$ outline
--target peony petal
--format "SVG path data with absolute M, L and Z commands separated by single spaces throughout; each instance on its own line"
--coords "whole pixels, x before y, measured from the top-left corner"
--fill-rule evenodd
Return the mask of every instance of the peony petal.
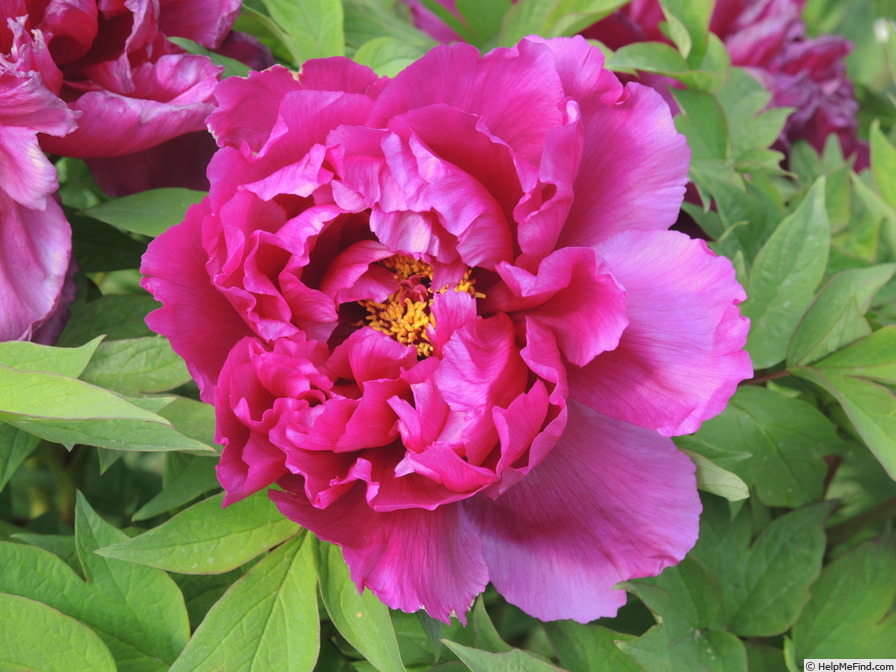
M 590 246 L 619 232 L 631 229 L 666 229 L 676 221 L 684 194 L 690 153 L 684 137 L 676 132 L 668 106 L 657 91 L 635 84 L 628 84 L 618 100 L 608 103 L 600 89 L 590 98 L 579 100 L 585 127 L 584 151 L 574 188 L 575 198 L 560 240 L 562 246 Z
M 191 0 L 187 3 L 183 0 L 159 0 L 159 15 L 158 28 L 167 35 L 186 38 L 212 49 L 218 48 L 230 31 L 240 11 L 241 0 Z
M 736 281 L 730 261 L 711 252 L 703 241 L 693 240 L 677 232 L 630 231 L 611 238 L 597 247 L 627 291 L 628 326 L 616 350 L 601 355 L 585 368 L 569 370 L 571 396 L 609 416 L 655 430 L 667 436 L 696 432 L 702 421 L 721 412 L 739 382 L 753 375 L 748 354 L 743 350 L 750 321 L 741 317 L 737 306 L 746 296 Z
M 600 617 L 612 617 L 625 601 L 625 591 L 612 589 L 616 583 L 636 577 L 653 576 L 681 560 L 697 540 L 700 506 L 692 462 L 676 449 L 672 441 L 645 430 L 607 418 L 573 402 L 566 431 L 547 459 L 517 484 L 495 500 L 481 496 L 461 503 L 481 534 L 483 550 L 493 584 L 506 599 L 540 620 L 572 619 L 584 623 Z
M 214 384 L 231 348 L 243 337 L 252 334 L 247 325 L 233 309 L 227 298 L 215 289 L 204 267 L 208 256 L 201 243 L 201 226 L 206 216 L 211 217 L 209 203 L 208 199 L 188 209 L 185 221 L 152 241 L 143 257 L 141 271 L 145 276 L 140 284 L 164 305 L 147 316 L 146 323 L 152 330 L 169 338 L 175 351 L 183 357 L 192 375 L 199 385 L 202 399 L 210 403 L 214 401 Z
M 388 606 L 410 612 L 424 608 L 432 617 L 448 623 L 453 612 L 465 624 L 464 614 L 489 580 L 481 552 L 481 544 L 474 527 L 470 525 L 457 504 L 441 506 L 433 511 L 408 509 L 379 513 L 370 509 L 365 502 L 363 488 L 357 486 L 325 509 L 317 509 L 311 506 L 302 492 L 272 491 L 270 495 L 282 513 L 323 539 L 341 546 L 353 580 L 361 588 L 368 587 Z
M 60 207 L 51 199 L 46 200 L 44 209 L 30 209 L 17 204 L 0 188 L 0 341 L 19 340 L 32 340 L 36 329 L 49 320 L 60 306 L 71 259 L 71 229 Z

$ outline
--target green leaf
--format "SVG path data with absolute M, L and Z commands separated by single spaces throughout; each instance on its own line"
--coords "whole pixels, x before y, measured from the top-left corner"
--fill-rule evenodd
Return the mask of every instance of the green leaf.
M 701 454 L 687 449 L 682 450 L 694 463 L 697 470 L 697 484 L 699 489 L 725 498 L 730 501 L 739 501 L 749 497 L 749 489 L 746 483 L 734 473 L 720 466 Z
M 681 447 L 706 452 L 696 442 L 715 447 L 719 452 L 732 451 L 735 455 L 750 454 L 752 459 L 734 461 L 723 465 L 755 489 L 761 501 L 770 506 L 798 507 L 821 499 L 826 466 L 823 460 L 824 455 L 842 452 L 843 444 L 836 434 L 832 423 L 811 404 L 759 386 L 744 386 L 734 395 L 723 413 L 707 421 L 693 437 L 682 437 L 677 441 Z
M 160 415 L 169 421 L 183 434 L 218 450 L 220 449 L 215 442 L 215 434 L 216 428 L 214 406 L 190 398 L 175 396 L 174 400 L 159 411 Z
M 319 631 L 312 537 L 306 534 L 284 544 L 263 559 L 233 585 L 211 609 L 169 672 L 257 672 L 279 669 L 288 672 L 312 671 L 317 660 L 319 647 Z
M 88 303 L 76 302 L 72 305 L 71 316 L 56 345 L 65 346 L 79 345 L 87 342 L 98 334 L 106 334 L 108 340 L 143 337 L 152 334 L 144 322 L 147 313 L 161 306 L 148 294 L 136 295 L 114 295 L 104 296 Z
M 299 3 L 292 0 L 261 0 L 274 22 L 282 31 L 284 38 L 284 44 L 293 56 L 296 66 L 309 59 L 344 55 L 343 9 L 340 0 L 303 0 Z
M 896 148 L 881 131 L 879 121 L 875 120 L 872 124 L 870 134 L 871 162 L 871 169 L 878 192 L 881 196 L 891 207 L 896 208 L 896 185 L 893 178 L 896 173 Z
M 597 670 L 613 670 L 613 672 L 642 672 L 640 667 L 616 646 L 617 641 L 627 642 L 636 638 L 632 635 L 613 631 L 597 625 L 585 625 L 568 620 L 544 623 L 543 627 L 553 648 L 556 652 L 561 665 L 570 672 L 593 672 Z
M 527 652 L 517 649 L 503 653 L 494 653 L 483 651 L 446 640 L 442 642 L 473 672 L 563 672 L 561 669 Z
M 361 593 L 351 579 L 339 547 L 320 541 L 317 546 L 317 567 L 321 597 L 331 621 L 343 637 L 356 649 L 380 672 L 406 672 L 402 664 L 393 626 L 389 616 L 389 610 L 368 589 Z
M 160 335 L 135 339 L 109 341 L 101 344 L 81 377 L 87 382 L 125 394 L 133 395 L 154 393 L 172 389 L 190 381 L 191 377 L 181 357 L 173 351 L 168 340 Z
M 749 298 L 741 306 L 742 313 L 752 320 L 747 346 L 756 369 L 767 368 L 783 360 L 786 354 L 789 341 L 803 314 L 812 302 L 816 288 L 824 273 L 830 244 L 830 234 L 824 202 L 824 181 L 822 177 L 813 186 L 796 211 L 785 219 L 762 247 L 752 266 L 748 292 Z
M 621 642 L 619 646 L 623 651 L 632 657 L 645 672 L 676 672 L 688 670 L 710 670 L 714 672 L 747 672 L 747 659 L 743 642 L 730 632 L 715 630 L 703 630 L 680 640 L 670 637 L 666 623 L 652 628 L 639 639 Z
M 469 34 L 467 41 L 479 47 L 494 46 L 505 14 L 512 6 L 511 0 L 492 0 L 484 3 L 479 0 L 456 0 L 455 7 L 461 16 Z
M 871 381 L 848 375 L 840 375 L 827 369 L 797 367 L 792 370 L 794 374 L 818 385 L 835 397 L 858 433 L 891 477 L 896 480 L 896 397 L 888 388 Z
M 378 37 L 363 44 L 354 55 L 353 60 L 374 70 L 377 74 L 382 76 L 393 77 L 406 67 L 424 55 L 429 48 L 428 46 L 406 41 L 393 37 Z
M 116 672 L 115 662 L 105 644 L 92 630 L 75 620 L 44 604 L 19 596 L 0 593 L 0 622 L 4 623 L 0 631 L 0 672 L 16 672 L 31 670 L 43 672 L 69 672 L 73 670 L 89 670 L 93 672 Z
M 812 596 L 793 628 L 793 643 L 797 659 L 812 658 L 892 658 L 896 639 L 896 613 L 892 610 L 896 597 L 896 559 L 892 539 L 879 539 L 862 544 L 836 559 L 826 567 L 812 589 Z
M 163 188 L 144 191 L 135 194 L 114 199 L 80 212 L 81 215 L 107 223 L 122 231 L 153 237 L 157 236 L 184 220 L 186 210 L 192 205 L 199 203 L 207 194 L 203 192 L 180 188 Z
M 747 161 L 747 155 L 758 149 L 764 150 L 772 145 L 777 139 L 791 111 L 787 108 L 767 108 L 772 96 L 755 77 L 742 68 L 732 68 L 725 84 L 718 93 L 718 98 L 727 118 L 731 145 L 731 156 L 736 161 Z
M 283 517 L 265 493 L 261 492 L 233 504 L 222 510 L 223 493 L 204 500 L 181 512 L 163 524 L 131 539 L 107 546 L 97 551 L 103 556 L 186 574 L 217 574 L 239 567 L 258 555 L 296 534 L 299 526 Z
M 472 626 L 474 637 L 474 641 L 476 648 L 492 652 L 506 652 L 512 650 L 512 647 L 503 640 L 492 622 L 485 607 L 481 597 L 475 601 L 472 616 Z
M 59 557 L 36 546 L 0 542 L 0 592 L 6 592 L 42 602 L 88 625 L 95 630 L 115 657 L 120 672 L 164 672 L 180 653 L 189 636 L 189 626 L 182 596 L 173 581 L 163 572 L 145 567 L 102 558 L 92 552 L 98 545 L 112 543 L 126 536 L 101 520 L 79 495 L 76 510 L 76 546 L 87 581 L 83 580 Z
M 596 22 L 626 3 L 626 0 L 519 0 L 505 14 L 497 42 L 503 46 L 513 46 L 524 37 L 534 34 L 547 38 L 574 34 Z
M 672 94 L 682 110 L 682 114 L 677 115 L 674 120 L 677 130 L 686 136 L 694 160 L 725 160 L 730 152 L 728 124 L 723 110 L 716 96 L 704 91 L 681 89 L 672 89 Z
M 18 370 L 50 372 L 73 378 L 80 376 L 100 344 L 102 337 L 97 337 L 80 347 L 74 348 L 64 348 L 47 346 L 29 342 L 17 341 L 12 341 L 0 343 L 0 363 Z
M 713 0 L 660 0 L 668 25 L 669 35 L 684 57 L 693 62 L 699 62 L 703 58 L 707 45 L 709 23 L 714 4 Z
M 166 39 L 176 44 L 189 53 L 204 56 L 208 58 L 216 65 L 222 66 L 224 70 L 221 76 L 222 79 L 233 76 L 247 77 L 250 71 L 249 66 L 238 60 L 224 56 L 193 41 L 185 38 L 173 36 L 166 36 Z
M 4 488 L 20 465 L 28 458 L 40 442 L 39 437 L 32 435 L 6 423 L 0 423 L 0 492 Z
M 670 45 L 658 42 L 637 42 L 622 47 L 607 57 L 606 67 L 613 71 L 625 71 L 633 74 L 638 71 L 655 73 L 675 78 L 692 88 L 704 90 L 715 89 L 723 83 L 723 73 L 700 69 L 695 69 Z M 726 53 L 723 46 L 722 53 Z
M 814 364 L 812 368 L 824 370 L 826 375 L 832 374 L 856 376 L 891 384 L 896 384 L 896 326 L 892 325 L 883 328 Z
M 165 455 L 169 461 L 176 461 L 182 465 L 173 476 L 165 479 L 164 489 L 134 513 L 131 518 L 135 522 L 145 520 L 183 505 L 201 495 L 218 487 L 215 469 L 216 459 L 197 455 L 187 455 L 176 453 L 169 453 Z
M 390 37 L 409 45 L 414 44 L 427 50 L 437 45 L 434 40 L 414 26 L 410 9 L 402 0 L 343 0 L 344 16 L 344 28 L 347 45 L 358 47 L 379 37 Z
M 816 361 L 845 345 L 870 334 L 871 328 L 863 316 L 869 310 L 873 296 L 890 280 L 896 270 L 896 264 L 886 264 L 868 268 L 848 270 L 837 274 L 824 286 L 796 329 L 789 346 L 787 358 L 788 366 L 803 365 Z
M 703 561 L 718 580 L 724 600 L 724 620 L 727 630 L 743 637 L 770 636 L 782 633 L 792 625 L 809 596 L 809 587 L 819 575 L 826 540 L 823 523 L 831 508 L 831 503 L 822 503 L 796 510 L 774 520 L 748 548 L 749 528 L 744 536 L 744 520 L 732 527 L 726 538 L 720 544 L 711 532 L 704 534 L 704 528 L 712 525 L 713 517 L 701 521 L 701 537 L 692 555 Z M 743 511 L 738 518 L 746 518 Z
M 73 256 L 77 259 L 79 271 L 91 273 L 139 268 L 142 254 L 146 251 L 146 246 L 124 233 L 97 220 L 77 215 L 68 215 L 72 230 Z

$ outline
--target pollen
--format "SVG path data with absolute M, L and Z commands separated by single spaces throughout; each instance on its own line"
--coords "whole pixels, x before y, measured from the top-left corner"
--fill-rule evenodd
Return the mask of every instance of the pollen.
M 435 318 L 431 310 L 434 293 L 444 293 L 451 290 L 466 293 L 476 298 L 484 298 L 484 294 L 476 291 L 471 269 L 467 270 L 461 280 L 456 284 L 443 287 L 434 291 L 431 286 L 433 273 L 432 266 L 424 261 L 403 255 L 394 255 L 377 263 L 392 272 L 398 288 L 382 302 L 363 300 L 358 303 L 367 310 L 366 323 L 373 329 L 385 333 L 401 343 L 413 345 L 421 358 L 429 356 L 434 352 L 430 341 L 428 329 L 435 326 Z

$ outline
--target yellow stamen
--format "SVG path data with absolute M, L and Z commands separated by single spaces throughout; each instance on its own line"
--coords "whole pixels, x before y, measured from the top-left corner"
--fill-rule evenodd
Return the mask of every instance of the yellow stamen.
M 435 317 L 431 311 L 433 292 L 429 284 L 432 280 L 433 270 L 431 264 L 403 255 L 394 255 L 378 263 L 393 272 L 398 288 L 382 302 L 363 300 L 359 302 L 367 311 L 366 321 L 373 329 L 387 334 L 401 343 L 414 345 L 419 357 L 426 357 L 432 354 L 433 348 L 426 328 L 435 325 Z M 484 298 L 484 294 L 475 291 L 475 281 L 471 276 L 473 271 L 468 269 L 461 280 L 455 286 L 447 285 L 435 291 L 442 293 L 453 287 L 455 292 L 464 292 L 476 298 Z

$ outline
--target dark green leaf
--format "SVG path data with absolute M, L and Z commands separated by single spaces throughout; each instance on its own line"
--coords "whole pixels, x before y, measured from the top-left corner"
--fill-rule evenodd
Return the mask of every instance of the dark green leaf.
M 893 658 L 896 639 L 896 612 L 892 612 L 896 591 L 896 557 L 891 540 L 879 539 L 861 545 L 833 561 L 823 572 L 812 588 L 812 596 L 793 628 L 793 643 L 797 658 Z
M 483 651 L 443 639 L 444 644 L 455 653 L 472 672 L 564 672 L 559 668 L 529 653 L 518 649 L 502 653 L 494 653 Z
M 741 307 L 742 312 L 751 319 L 751 330 L 747 345 L 756 369 L 767 368 L 783 360 L 791 337 L 805 311 L 811 303 L 826 266 L 830 239 L 830 235 L 824 201 L 824 179 L 815 184 L 795 212 L 784 220 L 761 249 L 752 266 L 748 291 L 749 298 Z
M 153 237 L 158 236 L 169 228 L 183 221 L 187 208 L 201 201 L 207 194 L 203 192 L 180 188 L 163 188 L 149 190 L 111 200 L 83 211 L 78 214 L 107 223 L 122 231 Z
M 321 597 L 331 620 L 341 635 L 371 663 L 379 672 L 404 672 L 394 631 L 389 615 L 389 610 L 368 589 L 361 593 L 351 579 L 339 547 L 320 541 L 317 547 L 317 567 Z
M 161 336 L 152 336 L 136 339 L 109 341 L 101 344 L 81 377 L 87 382 L 125 394 L 148 394 L 173 389 L 192 379 L 181 357 L 173 351 L 168 340 Z
M 100 549 L 99 553 L 104 556 L 185 574 L 209 574 L 222 573 L 240 566 L 260 554 L 296 534 L 299 526 L 282 516 L 263 491 L 222 509 L 223 493 L 204 500 L 179 513 L 165 523 L 131 539 Z
M 475 648 L 496 653 L 509 651 L 513 648 L 503 640 L 492 622 L 486 610 L 481 597 L 475 601 L 472 616 L 472 625 L 474 636 Z
M 828 374 L 848 375 L 865 378 L 891 384 L 896 384 L 896 326 L 891 325 L 883 328 L 814 364 L 813 368 L 822 369 Z
M 313 670 L 319 649 L 319 626 L 313 553 L 313 539 L 307 534 L 284 544 L 254 566 L 246 575 L 239 579 L 211 609 L 169 672 L 257 672 L 273 670 L 300 672 Z
M 116 672 L 115 661 L 103 641 L 91 630 L 83 624 L 44 604 L 19 596 L 0 593 L 0 622 L 4 623 L 0 631 L 0 670 L 12 672 L 33 670 L 43 672 L 69 672 L 73 670 L 89 670 L 93 672 Z
M 166 478 L 163 490 L 132 515 L 131 519 L 136 522 L 144 520 L 186 504 L 197 497 L 218 487 L 215 470 L 216 460 L 213 458 L 195 455 L 187 455 L 175 453 L 169 453 L 165 456 L 185 462 L 184 466 L 171 478 Z
M 619 643 L 620 648 L 634 659 L 645 672 L 682 672 L 686 670 L 710 670 L 714 672 L 747 672 L 747 661 L 746 652 L 742 641 L 730 632 L 714 630 L 705 630 L 681 639 L 674 639 L 669 634 L 665 623 L 654 627 L 639 639 Z
M 139 268 L 142 255 L 147 247 L 120 231 L 94 219 L 70 214 L 68 218 L 72 225 L 73 241 L 73 251 L 80 270 L 84 272 L 100 272 Z
M 555 621 L 542 625 L 563 667 L 570 672 L 594 672 L 598 670 L 604 670 L 616 672 L 641 672 L 641 668 L 615 645 L 617 641 L 629 641 L 635 639 L 633 635 L 613 631 L 597 625 L 585 625 L 570 621 Z
M 152 334 L 144 322 L 147 313 L 161 306 L 148 293 L 138 295 L 115 295 L 105 296 L 87 303 L 77 301 L 73 304 L 70 318 L 56 345 L 60 346 L 80 345 L 87 342 L 98 334 L 106 334 L 108 340 L 113 340 L 146 336 Z
M 11 425 L 0 422 L 0 491 L 4 488 L 20 465 L 28 458 L 40 442 L 38 437 L 23 431 Z

